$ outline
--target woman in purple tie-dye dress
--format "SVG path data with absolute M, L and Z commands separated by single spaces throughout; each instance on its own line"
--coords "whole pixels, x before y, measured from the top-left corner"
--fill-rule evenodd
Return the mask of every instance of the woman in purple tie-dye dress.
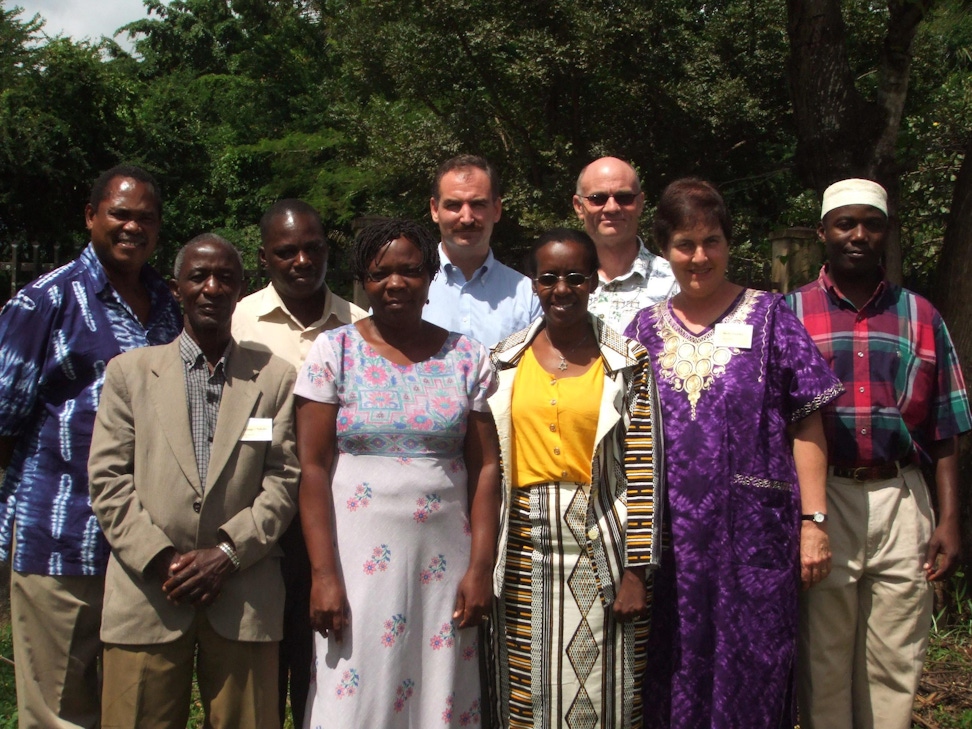
M 655 220 L 655 237 L 671 264 L 681 290 L 673 299 L 641 311 L 625 332 L 649 349 L 661 401 L 666 448 L 667 514 L 671 540 L 655 582 L 654 614 L 645 682 L 645 727 L 793 727 L 791 688 L 796 642 L 798 589 L 815 584 L 829 571 L 830 554 L 825 521 L 805 517 L 825 513 L 826 456 L 819 410 L 842 389 L 798 320 L 778 296 L 737 286 L 725 279 L 731 230 L 725 205 L 716 188 L 699 179 L 672 182 L 663 194 Z

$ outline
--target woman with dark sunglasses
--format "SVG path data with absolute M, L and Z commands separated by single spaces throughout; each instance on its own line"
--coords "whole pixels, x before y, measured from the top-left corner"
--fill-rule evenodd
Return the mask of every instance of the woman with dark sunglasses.
M 658 494 L 653 462 L 661 457 L 653 440 L 653 386 L 646 351 L 587 313 L 588 298 L 597 285 L 597 250 L 587 233 L 556 228 L 543 235 L 533 247 L 528 265 L 544 315 L 527 328 L 498 343 L 491 354 L 500 385 L 489 401 L 500 437 L 504 488 L 500 544 L 494 587 L 499 598 L 493 623 L 497 673 L 495 709 L 503 727 L 551 728 L 576 725 L 625 728 L 642 726 L 640 681 L 645 665 L 650 581 L 645 578 L 658 557 L 653 539 L 659 527 L 653 506 Z

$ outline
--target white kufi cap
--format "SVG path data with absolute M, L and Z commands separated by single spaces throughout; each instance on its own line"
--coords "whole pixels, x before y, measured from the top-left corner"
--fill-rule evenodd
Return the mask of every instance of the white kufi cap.
M 882 211 L 886 216 L 888 215 L 887 196 L 886 190 L 879 183 L 866 179 L 852 178 L 839 181 L 831 185 L 824 191 L 821 212 L 821 220 L 830 211 L 836 208 L 848 205 L 870 205 Z

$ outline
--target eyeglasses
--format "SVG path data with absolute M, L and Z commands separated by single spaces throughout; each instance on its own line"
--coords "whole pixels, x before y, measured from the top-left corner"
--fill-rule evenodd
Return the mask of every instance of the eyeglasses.
M 624 192 L 616 193 L 596 193 L 589 195 L 580 195 L 581 198 L 587 200 L 592 207 L 600 208 L 607 204 L 608 200 L 613 197 L 616 203 L 620 206 L 624 207 L 633 204 L 640 193 Z
M 541 274 L 534 279 L 538 286 L 542 288 L 552 288 L 557 285 L 560 281 L 565 281 L 568 286 L 572 288 L 579 287 L 591 279 L 594 274 L 585 275 L 578 272 L 573 272 L 560 276 L 559 275 L 550 272 Z

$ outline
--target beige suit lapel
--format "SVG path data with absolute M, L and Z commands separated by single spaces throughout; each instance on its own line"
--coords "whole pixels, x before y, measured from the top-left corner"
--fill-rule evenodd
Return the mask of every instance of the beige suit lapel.
M 151 372 L 150 395 L 158 417 L 158 426 L 168 443 L 176 461 L 194 490 L 201 495 L 202 491 L 192 440 L 186 396 L 185 371 L 179 351 L 178 337 L 166 350 Z
M 234 344 L 228 359 L 226 382 L 223 389 L 208 469 L 207 486 L 214 483 L 219 477 L 236 447 L 253 412 L 260 390 L 255 380 L 258 374 L 245 350 Z

